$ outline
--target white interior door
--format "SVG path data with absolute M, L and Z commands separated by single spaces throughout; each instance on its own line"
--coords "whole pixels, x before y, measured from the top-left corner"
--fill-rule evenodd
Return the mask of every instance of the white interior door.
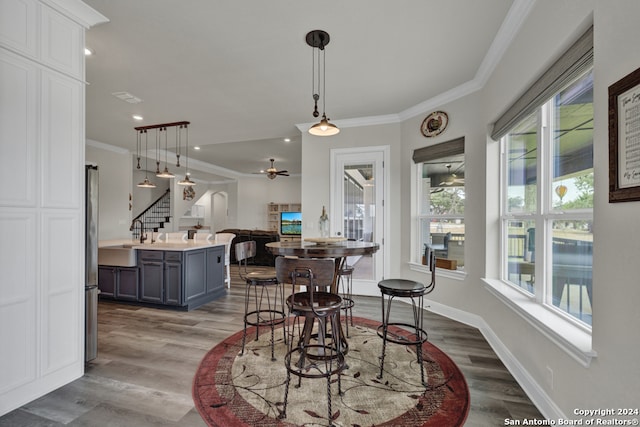
M 384 278 L 385 264 L 384 238 L 386 229 L 384 198 L 387 177 L 384 169 L 385 159 L 388 154 L 388 147 L 365 147 L 356 149 L 332 149 L 331 174 L 332 201 L 331 224 L 330 235 L 343 236 L 351 240 L 377 242 L 381 248 L 372 256 L 349 257 L 348 264 L 353 266 L 354 292 L 374 295 L 378 294 L 376 283 Z

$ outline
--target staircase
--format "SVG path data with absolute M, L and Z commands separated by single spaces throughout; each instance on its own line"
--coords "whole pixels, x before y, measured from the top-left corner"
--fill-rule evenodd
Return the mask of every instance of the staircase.
M 171 216 L 170 189 L 167 189 L 165 193 L 134 219 L 133 218 L 131 229 L 133 239 L 139 239 L 141 232 L 145 233 L 149 231 L 157 232 L 164 227 L 164 224 L 170 222 Z M 142 230 L 142 224 L 144 224 L 144 230 Z

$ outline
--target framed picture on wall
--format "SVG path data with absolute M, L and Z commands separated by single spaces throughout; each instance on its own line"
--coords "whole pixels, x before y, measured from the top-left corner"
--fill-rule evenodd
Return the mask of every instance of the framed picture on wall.
M 640 201 L 640 68 L 639 68 L 608 87 L 609 103 L 609 202 Z

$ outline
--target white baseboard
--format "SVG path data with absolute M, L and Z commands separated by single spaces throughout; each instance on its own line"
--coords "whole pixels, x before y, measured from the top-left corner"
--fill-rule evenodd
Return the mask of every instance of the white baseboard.
M 544 417 L 548 419 L 567 419 L 560 409 L 544 390 L 513 355 L 489 326 L 482 317 L 438 303 L 431 301 L 426 301 L 427 309 L 432 312 L 476 328 L 481 332 L 496 354 Z

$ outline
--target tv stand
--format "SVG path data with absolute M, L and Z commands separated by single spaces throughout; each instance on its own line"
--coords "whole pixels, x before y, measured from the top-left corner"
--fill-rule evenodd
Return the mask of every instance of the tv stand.
M 276 203 L 272 202 L 267 204 L 267 216 L 268 230 L 280 233 L 280 212 L 301 212 L 301 203 Z M 301 236 L 284 236 L 286 238 L 291 237 L 295 237 L 299 240 Z M 281 235 L 281 241 L 283 236 Z
M 280 236 L 280 241 L 287 242 L 294 242 L 299 241 L 301 240 L 301 236 L 300 236 L 281 235 Z

